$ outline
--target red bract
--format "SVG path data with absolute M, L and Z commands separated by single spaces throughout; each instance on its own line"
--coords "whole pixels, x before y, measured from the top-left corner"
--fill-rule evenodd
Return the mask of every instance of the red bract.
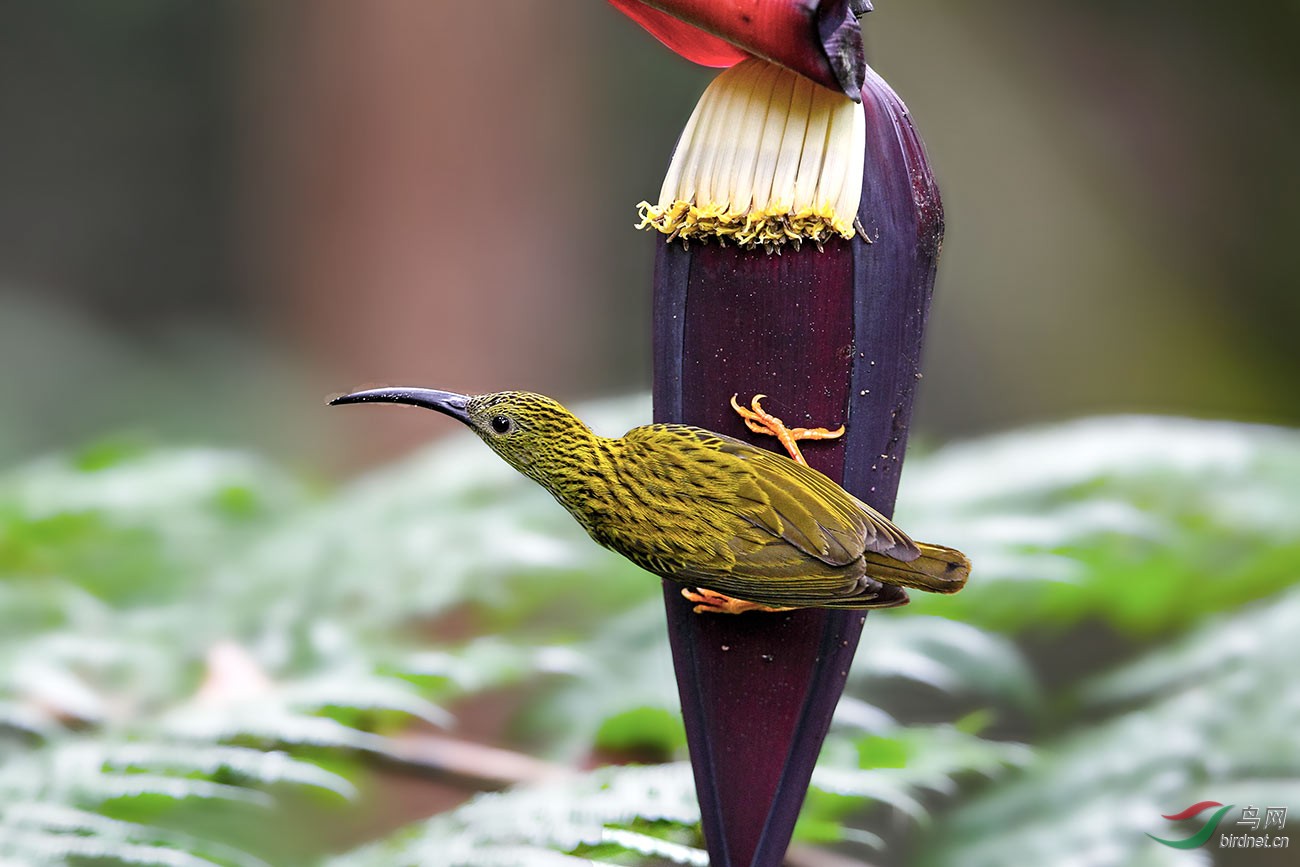
M 870 0 L 609 0 L 616 6 L 676 53 L 703 66 L 727 67 L 752 54 L 798 72 L 817 83 L 859 100 L 865 66 L 858 17 L 871 9 Z

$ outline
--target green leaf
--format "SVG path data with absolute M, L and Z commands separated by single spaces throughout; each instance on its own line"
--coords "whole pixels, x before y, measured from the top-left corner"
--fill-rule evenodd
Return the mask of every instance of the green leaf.
M 47 459 L 0 476 L 0 837 L 48 847 L 47 863 L 98 846 L 103 859 L 192 858 L 238 864 L 213 838 L 280 864 L 310 860 L 313 843 L 283 839 L 283 791 L 351 793 L 368 756 L 400 761 L 383 736 L 413 722 L 448 726 L 458 701 L 497 693 L 519 708 L 504 743 L 577 765 L 597 749 L 680 754 L 682 737 L 658 580 L 594 545 L 547 494 L 468 436 L 450 440 L 313 501 L 296 481 L 246 454 L 105 444 L 73 457 Z M 1028 863 L 1055 863 L 1113 839 L 1071 831 L 1118 822 L 1134 863 L 1164 856 L 1135 848 L 1179 799 L 1212 784 L 1220 801 L 1293 797 L 1283 773 L 1296 773 L 1291 722 L 1300 715 L 1287 689 L 1300 609 L 1288 593 L 1244 614 L 1211 619 L 1296 581 L 1300 541 L 1300 437 L 1289 431 L 1164 419 L 1097 419 L 973 442 L 909 459 L 898 520 L 914 536 L 967 548 L 976 566 L 969 588 L 952 598 L 915 594 L 911 609 L 872 615 L 798 832 L 817 842 L 878 840 L 855 825 L 903 814 L 925 825 L 918 837 L 932 863 L 992 863 L 1013 849 Z M 613 769 L 486 797 L 337 860 L 337 864 L 694 863 L 701 858 L 690 775 L 682 764 L 652 769 Z M 1201 623 L 1190 636 L 1075 691 L 1052 678 L 1054 657 L 1076 652 L 1052 643 L 1051 631 L 1101 620 L 1130 635 L 1158 635 Z M 5 826 L 25 803 L 129 824 L 132 830 L 69 820 L 67 829 Z M 1018 720 L 1043 720 L 1056 707 L 1046 742 L 1033 748 L 976 736 Z M 649 416 L 646 401 L 604 403 L 589 415 L 614 434 Z M 300 821 L 316 828 L 343 799 L 305 797 Z M 1036 632 L 1032 669 L 1012 638 L 988 630 Z M 912 701 L 921 694 L 935 724 L 918 726 Z
M 624 752 L 634 752 L 651 751 L 668 754 L 685 745 L 685 731 L 679 714 L 660 707 L 642 707 L 626 711 L 607 718 L 598 729 L 595 737 L 596 745 L 601 749 Z
M 1300 742 L 1294 737 L 1295 721 L 1300 718 L 1300 694 L 1283 686 L 1294 681 L 1294 660 L 1300 657 L 1300 590 L 1292 590 L 1243 612 L 1211 622 L 1179 642 L 1094 681 L 1082 693 L 1093 702 L 1119 711 L 1105 720 L 1047 743 L 1021 776 L 1013 777 L 960 807 L 942 829 L 926 836 L 925 865 L 1003 865 L 1008 850 L 1029 863 L 1059 863 L 1067 857 L 1082 863 L 1176 863 L 1145 835 L 1168 833 L 1171 825 L 1160 817 L 1207 797 L 1226 803 L 1300 803 Z
M 909 756 L 908 744 L 901 739 L 884 737 L 869 736 L 858 740 L 859 766 L 864 769 L 885 768 L 906 768 Z
M 503 863 L 527 864 L 570 864 L 559 855 L 609 843 L 629 850 L 673 857 L 680 863 L 701 864 L 701 852 L 643 832 L 626 833 L 636 820 L 692 825 L 700 819 L 690 771 L 684 762 L 669 765 L 609 767 L 540 784 L 518 787 L 506 792 L 480 795 L 453 811 L 437 816 L 398 836 L 324 862 L 326 867 L 447 867 Z
M 910 460 L 897 511 L 899 523 L 918 538 L 937 539 L 966 551 L 975 563 L 968 587 L 955 597 L 917 598 L 915 608 L 1002 631 L 1072 624 L 1095 615 L 1132 634 L 1148 634 L 1193 623 L 1205 616 L 1268 595 L 1296 581 L 1295 563 L 1300 556 L 1300 432 L 1262 426 L 1153 417 L 1103 417 L 997 436 L 951 446 L 922 461 Z

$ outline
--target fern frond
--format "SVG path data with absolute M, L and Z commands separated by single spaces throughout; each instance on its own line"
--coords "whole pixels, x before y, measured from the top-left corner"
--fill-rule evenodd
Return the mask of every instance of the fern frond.
M 666 634 L 662 622 L 662 603 L 658 593 L 651 599 L 619 615 L 611 615 L 592 625 L 587 637 L 577 643 L 556 664 L 552 653 L 550 669 L 568 674 L 530 710 L 527 719 L 534 729 L 550 736 L 553 755 L 571 760 L 590 749 L 605 722 L 633 711 L 651 709 L 668 711 L 669 725 L 659 733 L 658 743 L 646 745 L 670 748 L 684 742 L 678 719 L 679 704 Z M 545 665 L 546 655 L 538 660 Z
M 192 853 L 203 851 L 209 852 L 223 864 L 241 867 L 269 867 L 265 862 L 237 850 L 182 834 L 115 819 L 58 804 L 33 802 L 11 805 L 0 812 L 0 855 L 6 855 L 7 841 L 14 851 L 7 853 L 14 857 L 31 857 L 35 855 L 51 859 L 40 863 L 61 863 L 70 855 L 84 856 L 88 854 L 77 842 L 92 839 L 100 848 L 97 857 L 121 863 L 148 864 L 196 864 L 211 865 L 216 863 Z
M 279 692 L 287 707 L 305 710 L 318 710 L 329 707 L 338 707 L 356 711 L 394 711 L 444 728 L 452 726 L 455 721 L 446 710 L 420 697 L 408 683 L 392 678 L 381 677 L 370 671 L 361 670 L 349 672 L 329 672 L 308 680 L 287 684 Z
M 80 737 L 60 741 L 15 757 L 0 766 L 0 840 L 14 845 L 13 858 L 44 864 L 64 864 L 67 857 L 94 857 L 126 863 L 167 864 L 235 864 L 262 867 L 260 860 L 235 848 L 170 829 L 119 820 L 97 813 L 107 803 L 121 804 L 145 797 L 151 800 L 229 802 L 268 807 L 274 803 L 269 795 L 249 784 L 269 785 L 283 783 L 320 788 L 349 798 L 356 794 L 348 781 L 313 764 L 279 753 L 239 747 L 170 742 L 116 743 Z M 207 779 L 217 775 L 239 780 L 238 784 Z
M 1091 703 L 1109 705 L 1160 695 L 1176 689 L 1198 686 L 1204 689 L 1212 685 L 1230 689 L 1240 675 L 1249 684 L 1273 676 L 1284 682 L 1290 677 L 1294 660 L 1300 657 L 1300 590 L 1293 590 L 1253 606 L 1235 616 L 1219 618 L 1134 663 L 1094 680 L 1083 689 L 1083 697 Z M 1280 690 L 1275 697 L 1284 712 L 1288 709 L 1294 712 L 1294 719 L 1300 720 L 1300 697 L 1295 690 Z M 1300 580 L 1300 563 L 1295 571 Z
M 223 495 L 240 488 L 265 509 L 278 511 L 302 502 L 302 489 L 279 469 L 247 453 L 219 449 L 191 448 L 147 451 L 124 455 L 91 467 L 73 457 L 57 456 L 37 460 L 9 474 L 0 487 L 4 499 L 19 504 L 26 519 L 35 520 L 67 514 L 98 513 L 109 516 L 120 526 L 145 526 L 173 533 L 178 549 L 189 542 L 212 540 L 212 518 L 240 518 Z
M 53 719 L 37 705 L 0 699 L 0 729 L 7 728 L 38 738 L 44 739 L 55 732 L 57 725 Z
M 386 738 L 353 728 L 328 718 L 292 712 L 274 703 L 253 701 L 227 707 L 185 707 L 168 714 L 161 722 L 161 730 L 170 737 L 202 743 L 218 743 L 251 737 L 267 744 L 284 744 L 319 747 L 331 747 L 383 752 L 387 744 Z
M 661 858 L 677 864 L 691 865 L 691 867 L 708 867 L 709 863 L 708 853 L 704 850 L 621 828 L 605 828 L 602 833 L 603 842 L 643 855 Z
M 0 812 L 26 802 L 93 812 L 136 793 L 186 799 L 265 800 L 258 787 L 283 782 L 353 795 L 348 780 L 286 755 L 285 748 L 324 748 L 332 761 L 388 750 L 386 710 L 445 726 L 443 702 L 503 685 L 530 685 L 522 720 L 538 750 L 566 757 L 585 755 L 619 722 L 668 752 L 681 741 L 658 582 L 590 543 L 544 493 L 465 436 L 347 486 L 330 500 L 307 508 L 300 488 L 252 459 L 200 450 L 42 463 L 0 479 L 0 689 Z M 1004 628 L 1097 615 L 1134 630 L 1187 622 L 1293 580 L 1300 529 L 1300 439 L 1286 432 L 1165 420 L 1105 419 L 957 446 L 909 463 L 899 521 L 917 536 L 969 547 L 977 569 L 967 592 L 913 607 Z M 1007 833 L 1056 834 L 1066 806 L 1054 799 L 1053 774 L 1079 794 L 1083 817 L 1113 819 L 1106 786 L 1117 785 L 1135 810 L 1163 797 L 1145 778 L 1172 774 L 1267 790 L 1265 748 L 1291 755 L 1278 734 L 1295 705 L 1234 674 L 1247 667 L 1287 675 L 1261 658 L 1261 645 L 1292 648 L 1285 624 L 1294 613 L 1202 634 L 1202 645 L 1225 644 L 1219 657 L 1190 644 L 1093 687 L 1094 708 L 1118 714 L 1095 731 L 1060 739 L 1057 763 L 999 775 L 985 807 Z M 904 728 L 867 702 L 890 676 L 1024 710 L 1039 705 L 1038 687 L 1010 643 L 949 619 L 894 613 L 871 621 L 817 779 L 826 791 L 887 803 L 919 817 L 929 792 L 951 792 L 963 773 L 993 774 L 1025 761 L 1024 750 L 941 728 Z M 370 851 L 376 864 L 594 863 L 588 858 L 696 857 L 688 845 L 697 809 L 684 765 L 655 770 L 617 769 L 479 799 Z M 248 648 L 258 688 L 214 702 L 194 696 L 209 649 L 222 641 Z M 413 652 L 422 619 L 462 608 L 498 638 Z M 620 433 L 647 414 L 642 399 L 609 405 L 609 433 Z M 1154 722 L 1172 732 L 1140 762 L 1126 754 L 1126 738 L 1156 737 Z M 176 851 L 224 863 L 236 860 L 200 842 L 177 842 Z M 161 831 L 118 839 L 119 861 L 125 846 L 169 848 Z M 112 843 L 110 826 L 86 826 L 61 837 Z M 907 757 L 902 768 L 870 766 L 889 748 Z M 1221 764 L 1186 762 L 1188 749 L 1212 750 Z M 1154 701 L 1148 714 L 1120 717 L 1116 708 Z M 1195 683 L 1214 686 L 1217 703 L 1195 698 Z M 954 839 L 944 821 L 926 839 Z
M 959 809 L 940 834 L 930 834 L 927 864 L 978 867 L 1004 864 L 1007 851 L 1027 863 L 1058 863 L 1066 856 L 1082 866 L 1121 863 L 1171 863 L 1145 835 L 1169 830 L 1160 816 L 1207 797 L 1229 803 L 1300 803 L 1300 745 L 1294 737 L 1295 720 L 1300 717 L 1300 695 L 1277 687 L 1293 679 L 1294 661 L 1300 654 L 1300 591 L 1292 591 L 1250 610 L 1206 625 L 1172 651 L 1163 650 L 1103 678 L 1085 692 L 1098 701 L 1148 699 L 1147 703 L 1049 745 L 1023 775 L 1010 779 Z M 1176 672 L 1182 655 L 1189 665 L 1190 677 Z M 1217 651 L 1223 663 L 1215 667 L 1210 659 Z
M 590 662 L 577 648 L 562 646 L 541 646 L 509 640 L 503 636 L 483 636 L 456 648 L 427 648 L 406 653 L 394 662 L 395 666 L 406 675 L 439 681 L 438 692 L 450 695 L 463 695 L 521 682 L 541 674 L 563 674 L 579 676 L 590 671 Z
M 103 753 L 102 764 L 107 770 L 136 771 L 143 769 L 201 774 L 205 776 L 232 774 L 251 782 L 266 785 L 286 783 L 328 790 L 348 799 L 356 797 L 355 788 L 345 779 L 313 763 L 294 758 L 282 751 L 274 750 L 266 751 L 238 746 L 179 744 L 129 743 L 113 747 Z
M 452 838 L 435 852 L 419 862 L 419 867 L 597 867 L 608 863 L 568 855 L 552 850 L 517 844 L 476 844 Z M 377 844 L 331 860 L 327 864 L 331 867 L 401 867 L 417 863 L 406 859 L 400 854 L 394 854 L 392 846 Z
M 18 803 L 31 799 L 61 799 L 73 803 L 96 803 L 115 798 L 154 795 L 176 800 L 194 798 L 266 803 L 266 796 L 254 790 L 175 774 L 150 773 L 140 768 L 158 768 L 142 762 L 149 757 L 150 746 L 137 745 L 133 748 L 141 762 L 133 768 L 113 767 L 115 746 L 104 742 L 86 740 L 64 742 L 14 758 L 0 768 L 0 805 Z M 172 748 L 164 746 L 156 748 L 167 758 Z
M 946 692 L 971 694 L 1008 701 L 1021 709 L 1031 709 L 1040 702 L 1040 689 L 1024 660 L 1012 642 L 1000 636 L 951 619 L 920 615 L 909 617 L 877 618 L 864 638 L 864 652 L 856 658 L 850 677 L 855 689 L 871 689 L 870 678 L 897 677 L 924 683 Z
M 434 818 L 395 838 L 328 861 L 328 867 L 358 867 L 383 864 L 387 867 L 478 867 L 508 856 L 523 865 L 572 864 L 578 859 L 557 860 L 582 848 L 605 844 L 639 852 L 658 844 L 661 858 L 671 852 L 694 859 L 699 857 L 664 840 L 653 844 L 639 832 L 635 836 L 609 835 L 608 830 L 624 828 L 636 820 L 692 825 L 700 820 L 689 766 L 678 762 L 670 765 L 602 768 L 597 771 L 477 797 L 454 811 Z
M 948 795 L 956 794 L 957 778 L 977 773 L 992 778 L 1011 768 L 1027 765 L 1033 757 L 1032 749 L 1023 744 L 988 741 L 950 725 L 897 727 L 885 736 L 875 735 L 849 742 L 836 738 L 829 742 L 814 772 L 812 783 L 816 789 L 830 794 L 868 799 L 888 805 L 917 822 L 928 822 L 929 814 L 918 795 L 924 791 Z M 879 763 L 881 756 L 888 757 L 883 766 Z
M 6 837 L 0 844 L 0 856 L 6 857 L 5 867 L 12 865 L 31 865 L 35 867 L 63 867 L 76 859 L 91 859 L 95 861 L 152 867 L 224 867 L 217 862 L 169 846 L 114 841 L 97 834 L 91 836 L 35 831 L 18 831 L 6 832 Z
M 15 693 L 24 696 L 26 705 L 49 708 L 63 718 L 90 724 L 104 723 L 108 712 L 104 698 L 89 685 L 79 673 L 50 659 L 42 659 L 33 654 L 16 663 L 11 670 L 11 682 L 5 685 Z
M 1090 615 L 1102 616 L 1124 630 L 1146 633 L 1187 623 L 1288 586 L 1297 576 L 1288 567 L 1300 554 L 1300 432 L 1262 426 L 1156 417 L 1098 417 L 952 445 L 921 461 L 910 461 L 896 517 L 916 538 L 938 538 L 967 552 L 975 565 L 967 590 L 944 600 L 917 599 L 916 610 L 941 610 L 947 616 L 998 629 L 1071 623 Z M 1006 605 L 1006 593 L 1015 593 L 1016 605 Z

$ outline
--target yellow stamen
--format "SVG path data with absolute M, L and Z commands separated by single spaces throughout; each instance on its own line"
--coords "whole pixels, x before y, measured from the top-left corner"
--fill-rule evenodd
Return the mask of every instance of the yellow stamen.
M 745 246 L 777 250 L 785 244 L 813 243 L 819 246 L 835 237 L 853 238 L 860 199 L 865 145 L 865 120 L 862 107 L 841 94 L 819 86 L 793 72 L 758 59 L 748 59 L 723 72 L 705 92 L 687 124 L 669 168 L 657 204 L 639 203 L 640 227 L 685 240 L 715 238 Z

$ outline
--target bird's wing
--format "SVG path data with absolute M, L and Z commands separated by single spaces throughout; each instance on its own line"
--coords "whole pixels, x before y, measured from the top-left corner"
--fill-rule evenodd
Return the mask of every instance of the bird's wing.
M 678 439 L 670 484 L 675 499 L 690 504 L 691 524 L 710 528 L 706 533 L 675 532 L 688 524 L 661 527 L 653 536 L 656 553 L 627 550 L 642 547 L 645 538 L 612 546 L 662 575 L 753 601 L 796 605 L 846 603 L 880 596 L 883 605 L 901 603 L 875 582 L 864 578 L 863 552 L 872 551 L 907 561 L 920 554 L 910 539 L 883 516 L 858 501 L 825 476 L 790 459 L 731 438 L 684 426 L 654 426 L 629 432 L 625 467 L 634 472 L 641 460 L 662 461 L 665 433 Z
M 851 495 L 824 474 L 784 456 L 731 438 L 719 436 L 722 452 L 742 461 L 754 470 L 740 490 L 741 496 L 755 505 L 754 517 L 759 526 L 829 564 L 840 565 L 854 561 L 865 552 L 873 552 L 904 561 L 914 560 L 921 552 L 908 536 L 880 513 Z

